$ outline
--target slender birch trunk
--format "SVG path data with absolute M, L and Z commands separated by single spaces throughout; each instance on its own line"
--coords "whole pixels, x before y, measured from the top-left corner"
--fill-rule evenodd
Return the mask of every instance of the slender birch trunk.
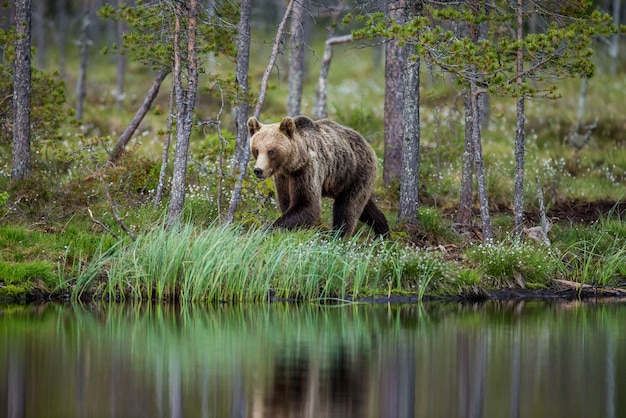
M 76 91 L 77 100 L 76 107 L 76 119 L 80 121 L 83 117 L 84 103 L 86 95 L 86 77 L 88 61 L 88 56 L 90 41 L 88 37 L 88 30 L 90 25 L 91 5 L 91 0 L 86 0 L 84 4 L 84 13 L 80 35 L 80 60 L 79 73 Z
M 403 125 L 402 150 L 402 168 L 400 180 L 400 198 L 398 208 L 398 221 L 408 225 L 417 225 L 418 219 L 419 158 L 420 136 L 420 120 L 419 106 L 420 102 L 419 87 L 419 79 L 420 62 L 418 57 L 411 57 L 410 48 L 406 48 L 404 59 L 403 95 L 404 99 L 404 104 L 402 113 Z
M 462 160 L 462 176 L 459 197 L 459 204 L 456 216 L 456 222 L 463 225 L 471 225 L 473 216 L 472 208 L 473 198 L 474 159 L 473 136 L 472 132 L 473 128 L 473 115 L 471 109 L 471 97 L 466 92 L 465 103 L 465 133 L 464 148 Z
M 250 107 L 248 99 L 249 86 L 248 75 L 250 51 L 250 28 L 251 0 L 241 0 L 240 7 L 240 18 L 238 27 L 236 74 L 239 90 L 236 111 L 236 123 L 237 135 L 235 151 L 231 164 L 231 176 L 245 171 L 249 157 L 249 153 L 247 121 Z
M 354 37 L 350 34 L 346 35 L 328 38 L 325 43 L 325 47 L 322 64 L 320 70 L 320 74 L 318 78 L 318 83 L 316 95 L 317 99 L 317 103 L 313 113 L 314 118 L 319 119 L 328 117 L 327 110 L 327 80 L 330 66 L 333 55 L 333 45 L 352 41 Z
M 187 26 L 186 33 L 186 56 L 187 84 L 185 89 L 182 84 L 181 64 L 182 56 L 180 49 L 180 43 L 182 7 L 180 3 L 176 3 L 176 15 L 175 30 L 178 36 L 175 35 L 175 43 L 174 76 L 177 115 L 176 132 L 176 144 L 173 179 L 167 222 L 168 226 L 174 226 L 180 222 L 185 196 L 187 161 L 198 80 L 197 53 L 196 37 L 197 33 L 197 0 L 189 0 L 186 9 Z
M 116 67 L 117 72 L 116 76 L 117 80 L 117 86 L 116 99 L 118 110 L 121 111 L 123 107 L 124 91 L 124 77 L 126 69 L 126 56 L 122 52 L 121 46 L 122 44 L 122 37 L 124 30 L 124 22 L 120 19 L 116 24 L 116 41 L 118 48 Z M 118 0 L 118 9 L 121 9 L 124 3 L 124 0 Z
M 294 3 L 291 19 L 290 31 L 291 41 L 291 49 L 289 65 L 288 82 L 287 115 L 292 117 L 300 114 L 303 87 L 304 69 L 304 30 L 305 4 L 306 0 L 301 0 Z
M 525 124 L 525 95 L 521 94 L 516 103 L 516 115 L 515 157 L 516 165 L 514 179 L 514 200 L 513 204 L 514 210 L 514 236 L 519 239 L 522 234 L 524 226 L 524 200 L 523 189 L 524 177 L 525 155 L 525 132 L 524 128 Z M 523 16 L 524 0 L 517 0 L 517 41 L 521 44 L 517 51 L 516 64 L 517 79 L 516 83 L 520 88 L 524 80 L 523 73 L 524 69 L 523 65 L 524 53 L 522 45 L 523 37 Z
M 483 97 L 487 95 L 481 95 L 478 102 L 479 111 L 476 115 L 471 110 L 472 103 L 470 95 L 466 90 L 465 101 L 465 135 L 462 168 L 462 176 L 459 197 L 459 204 L 456 216 L 457 223 L 468 226 L 473 223 L 473 218 L 472 207 L 473 199 L 474 157 L 473 118 L 482 118 L 482 114 L 481 110 L 486 101 Z M 473 43 L 477 43 L 480 36 L 480 29 L 477 25 L 469 24 L 469 36 Z M 471 0 L 469 4 L 470 9 L 474 15 L 478 15 L 481 6 L 479 0 Z M 482 128 L 482 123 L 479 122 Z
M 420 60 L 418 56 L 413 56 L 411 44 L 404 45 L 403 70 L 403 98 L 404 104 L 402 112 L 403 133 L 402 142 L 402 168 L 400 180 L 400 195 L 398 207 L 398 221 L 409 226 L 416 226 L 418 222 L 419 160 L 420 142 L 420 94 L 419 90 L 420 76 Z M 404 8 L 407 21 L 421 14 L 422 6 L 421 1 L 410 1 Z
M 472 119 L 472 138 L 474 154 L 474 161 L 476 173 L 477 186 L 479 198 L 482 226 L 483 240 L 488 243 L 493 243 L 493 234 L 489 208 L 489 204 L 487 192 L 481 141 L 480 121 L 478 116 L 479 112 L 478 97 L 481 93 L 476 86 L 476 81 L 472 79 L 470 82 L 470 92 Z
M 616 31 L 612 36 L 610 42 L 609 51 L 609 55 L 611 59 L 610 72 L 612 76 L 616 76 L 619 62 L 618 61 L 620 41 L 620 31 Z M 620 26 L 621 16 L 621 6 L 622 0 L 613 0 L 613 17 L 615 26 L 618 27 Z
M 266 96 L 269 77 L 274 66 L 283 35 L 286 22 L 292 10 L 295 0 L 290 0 L 282 20 L 279 25 L 268 65 L 265 70 L 262 78 L 258 101 L 254 111 L 254 116 L 258 119 Z M 242 170 L 239 174 L 235 187 L 233 191 L 229 206 L 224 222 L 226 224 L 231 224 L 234 220 L 235 213 L 239 204 L 243 187 L 243 181 L 245 177 L 246 171 Z M 241 162 L 241 167 L 247 167 L 250 154 L 248 146 Z

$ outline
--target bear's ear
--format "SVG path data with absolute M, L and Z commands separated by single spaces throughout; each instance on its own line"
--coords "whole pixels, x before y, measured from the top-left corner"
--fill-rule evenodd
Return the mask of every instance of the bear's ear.
M 293 135 L 295 131 L 295 125 L 294 120 L 290 117 L 285 117 L 281 122 L 279 128 L 279 130 L 289 138 L 293 138 Z
M 252 136 L 261 129 L 261 125 L 259 121 L 254 117 L 250 117 L 247 123 L 248 129 L 250 136 Z

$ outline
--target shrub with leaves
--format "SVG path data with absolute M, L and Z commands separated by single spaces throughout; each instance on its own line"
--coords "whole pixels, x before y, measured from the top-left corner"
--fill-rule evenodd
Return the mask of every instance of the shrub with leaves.
M 31 118 L 31 144 L 35 158 L 33 162 L 48 166 L 48 162 L 44 161 L 48 147 L 55 146 L 60 138 L 59 129 L 67 120 L 67 113 L 61 111 L 66 101 L 65 85 L 56 72 L 47 72 L 32 68 Z M 3 59 L 0 63 L 0 156 L 9 159 L 11 145 L 13 134 L 13 110 L 14 52 L 15 30 L 12 28 L 8 30 L 0 30 L 0 45 L 3 52 Z

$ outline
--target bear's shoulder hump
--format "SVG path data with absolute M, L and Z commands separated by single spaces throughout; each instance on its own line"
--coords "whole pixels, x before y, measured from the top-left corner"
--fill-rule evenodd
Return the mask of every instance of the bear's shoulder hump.
M 298 116 L 294 118 L 294 122 L 296 130 L 296 131 L 305 130 L 309 130 L 316 129 L 316 127 L 315 122 L 311 119 L 305 116 Z

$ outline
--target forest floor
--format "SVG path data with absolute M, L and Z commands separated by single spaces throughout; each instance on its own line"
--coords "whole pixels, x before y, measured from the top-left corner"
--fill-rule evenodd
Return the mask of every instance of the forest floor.
M 609 300 L 613 301 L 626 300 L 626 282 L 618 281 L 609 286 L 582 283 L 554 278 L 546 287 L 521 287 L 519 282 L 492 287 L 477 286 L 461 293 L 447 296 L 425 294 L 421 300 L 425 302 L 446 301 L 465 302 L 487 300 L 543 300 L 547 301 L 580 299 L 595 300 Z M 591 201 L 570 200 L 554 204 L 547 212 L 547 216 L 551 221 L 564 227 L 575 225 L 589 227 L 603 219 L 620 216 L 626 212 L 626 202 L 619 202 L 603 200 Z M 461 242 L 449 243 L 440 239 L 432 240 L 418 232 L 408 238 L 418 248 L 441 252 L 446 260 L 462 260 L 464 256 L 464 247 L 468 244 L 480 244 L 478 237 L 465 237 Z M 47 292 L 45 286 L 40 286 L 37 280 L 25 292 L 27 296 L 22 295 L 14 300 L 28 303 L 53 300 L 61 301 L 70 299 L 70 294 L 65 292 Z M 357 297 L 354 301 L 366 303 L 415 303 L 420 302 L 419 294 L 390 292 L 386 294 L 371 294 L 364 297 Z M 512 218 L 512 209 L 503 205 L 493 209 L 493 214 Z M 540 225 L 540 216 L 538 212 L 528 212 L 524 215 L 528 224 Z M 270 300 L 277 302 L 295 302 L 295 299 L 282 299 L 270 295 Z M 445 218 L 452 220 L 454 216 L 454 210 L 448 210 L 443 213 Z M 4 286 L 0 280 L 0 288 Z

